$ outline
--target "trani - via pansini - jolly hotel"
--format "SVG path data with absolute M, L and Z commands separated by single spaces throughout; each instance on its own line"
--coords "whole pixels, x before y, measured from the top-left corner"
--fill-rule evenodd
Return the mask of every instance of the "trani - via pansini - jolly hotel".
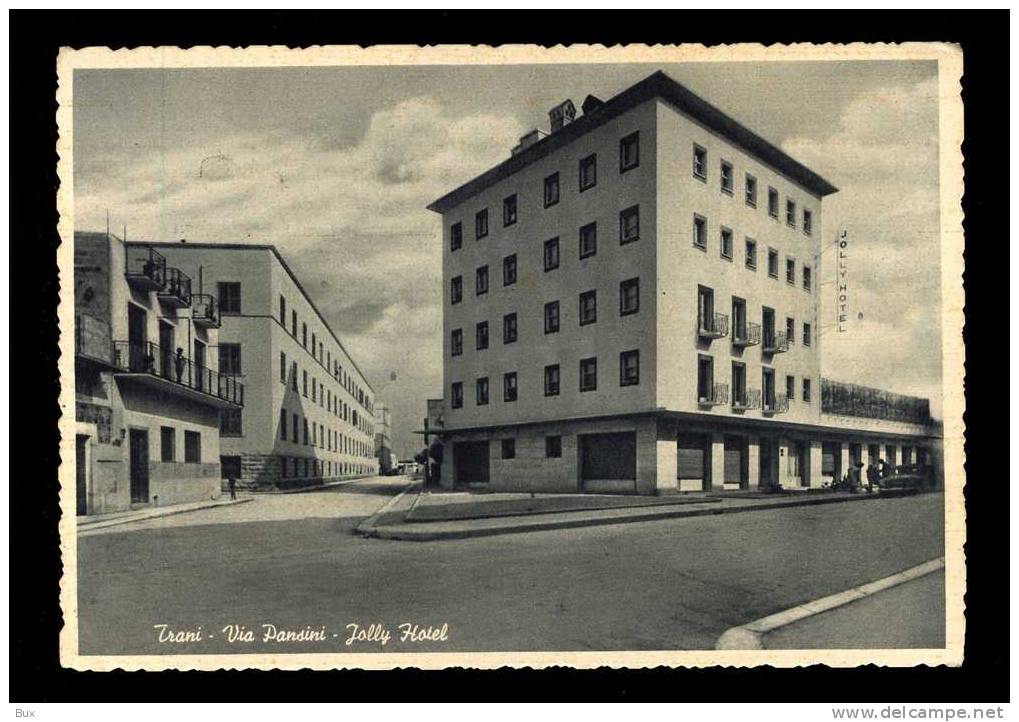
M 522 137 L 508 159 L 429 205 L 442 216 L 444 306 L 443 483 L 506 490 L 661 493 L 672 490 L 819 487 L 856 463 L 933 463 L 940 468 L 936 431 L 927 400 L 822 379 L 819 299 L 823 242 L 821 201 L 837 187 L 659 71 L 607 101 L 588 95 L 579 113 L 569 100 L 551 110 L 549 134 L 535 130 Z

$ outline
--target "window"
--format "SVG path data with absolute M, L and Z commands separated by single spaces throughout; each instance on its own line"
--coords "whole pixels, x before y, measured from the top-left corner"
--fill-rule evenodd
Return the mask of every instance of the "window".
M 752 175 L 748 173 L 745 176 L 745 204 L 755 209 L 757 205 L 757 179 Z
M 639 206 L 635 205 L 628 208 L 620 212 L 620 231 L 620 245 L 635 241 L 639 239 Z
M 311 396 L 312 402 L 317 401 L 317 379 L 312 376 L 312 392 Z
M 509 344 L 517 341 L 517 314 L 515 313 L 505 314 L 503 318 L 503 339 L 504 344 Z
M 620 353 L 620 386 L 639 385 L 639 350 L 631 350 Z
M 451 386 L 451 404 L 452 408 L 461 408 L 463 405 L 463 386 L 462 382 L 453 382 Z
M 242 409 L 226 409 L 221 411 L 220 416 L 220 436 L 237 437 L 242 436 Z
M 597 359 L 594 357 L 581 359 L 579 364 L 580 370 L 580 377 L 579 388 L 581 392 L 596 390 L 597 386 Z
M 774 218 L 778 218 L 779 212 L 779 195 L 777 190 L 769 186 L 768 193 L 768 211 L 770 216 Z
M 297 315 L 296 310 L 291 310 L 291 335 L 296 338 L 297 334 Z
M 512 285 L 516 283 L 517 279 L 517 256 L 515 254 L 503 258 L 503 282 L 504 286 Z
M 546 458 L 560 458 L 562 455 L 562 436 L 545 436 L 545 454 Z
M 238 282 L 219 282 L 217 285 L 217 293 L 219 301 L 221 314 L 241 314 L 241 284 Z
M 457 222 L 450 227 L 450 248 L 452 252 L 458 250 L 462 247 L 463 237 L 462 222 Z
M 291 363 L 291 384 L 292 390 L 296 392 L 298 389 L 298 375 L 297 362 L 295 361 Z
M 313 331 L 311 338 L 311 352 L 313 357 L 317 358 L 318 346 L 316 334 Z
M 544 268 L 545 272 L 559 268 L 559 240 L 557 236 L 544 242 Z
M 302 418 L 303 436 L 303 445 L 309 445 L 309 426 L 307 418 Z
M 721 257 L 732 261 L 733 249 L 733 233 L 731 229 L 725 227 L 721 227 L 720 232 L 720 253 Z
M 287 382 L 287 358 L 285 352 L 280 352 L 280 364 L 279 377 L 281 383 L 286 384 Z
M 560 368 L 558 364 L 554 364 L 545 366 L 544 373 L 544 392 L 545 396 L 555 396 L 559 395 L 560 385 Z
M 795 320 L 791 317 L 787 317 L 786 322 L 786 333 L 787 339 L 789 344 L 793 344 L 795 335 Z
M 544 331 L 546 334 L 558 332 L 560 327 L 560 312 L 558 300 L 544 304 Z
M 476 323 L 476 350 L 483 350 L 488 348 L 489 331 L 488 326 L 488 321 Z
M 583 326 L 589 324 L 596 322 L 597 318 L 596 303 L 596 291 L 592 290 L 580 294 L 579 299 L 579 325 Z
M 786 262 L 786 279 L 787 283 L 791 285 L 795 285 L 795 259 L 787 257 Z
M 804 234 L 808 235 L 812 235 L 812 212 L 808 209 L 803 209 L 803 230 Z
M 726 161 L 722 160 L 720 164 L 720 190 L 727 195 L 733 195 L 733 188 L 734 184 L 733 175 L 733 168 L 732 164 Z
M 307 370 L 302 370 L 302 393 L 306 398 L 308 395 L 308 375 Z
M 160 431 L 160 445 L 161 461 L 167 463 L 175 461 L 175 430 L 173 427 L 161 426 Z
M 480 239 L 488 235 L 488 208 L 480 210 L 476 214 L 475 220 L 476 230 L 476 239 Z
M 185 463 L 201 463 L 201 433 L 193 431 L 184 431 L 185 453 Z
M 704 217 L 695 214 L 693 221 L 693 242 L 694 246 L 702 250 L 706 250 L 707 246 L 707 222 Z
M 462 354 L 463 346 L 463 338 L 462 329 L 453 329 L 451 333 L 451 356 L 458 356 Z
M 734 361 L 732 365 L 732 405 L 735 407 L 744 407 L 748 405 L 747 391 L 746 386 L 746 368 L 744 363 Z
M 292 422 L 291 431 L 292 436 L 291 441 L 298 444 L 299 438 L 299 417 L 295 412 L 291 417 Z
M 547 176 L 544 180 L 544 189 L 543 193 L 544 207 L 547 208 L 557 204 L 560 199 L 560 194 L 559 173 L 557 172 Z
M 225 375 L 241 375 L 241 351 L 240 344 L 232 343 L 220 343 L 218 347 L 219 351 L 219 372 Z
M 698 329 L 702 330 L 715 331 L 715 326 L 713 304 L 713 289 L 703 286 L 698 286 L 697 292 L 698 294 Z
M 812 270 L 810 266 L 804 265 L 802 273 L 803 273 L 803 286 L 804 290 L 810 291 L 812 286 Z
M 796 206 L 795 202 L 791 200 L 787 200 L 786 205 L 786 223 L 791 227 L 795 227 L 796 223 Z
M 509 373 L 505 373 L 503 377 L 504 385 L 504 402 L 515 402 L 517 399 L 517 372 L 511 372 Z
M 595 186 L 597 181 L 597 159 L 596 154 L 592 154 L 580 160 L 579 165 L 579 190 L 582 192 Z
M 697 392 L 699 401 L 708 402 L 714 400 L 713 363 L 713 358 L 708 355 L 698 355 L 698 361 L 697 370 L 698 374 L 697 381 Z
M 515 458 L 515 439 L 511 438 L 501 440 L 501 455 L 502 459 L 511 459 Z
M 307 350 L 307 327 L 306 323 L 302 323 L 302 346 Z
M 476 295 L 483 295 L 487 293 L 489 285 L 488 266 L 486 265 L 479 267 L 476 271 Z
M 695 144 L 693 148 L 693 175 L 702 180 L 707 180 L 707 151 L 702 147 Z
M 786 375 L 786 396 L 789 401 L 795 400 L 795 377 L 791 375 Z
M 746 303 L 744 299 L 734 296 L 732 299 L 732 337 L 734 341 L 746 342 L 748 339 L 748 332 L 746 310 Z
M 619 312 L 621 317 L 639 312 L 639 278 L 626 279 L 620 283 L 620 307 Z
M 513 194 L 503 200 L 503 223 L 505 227 L 516 223 L 517 219 L 517 195 Z
M 778 251 L 772 248 L 769 248 L 768 253 L 768 275 L 774 278 L 778 278 L 779 270 L 778 271 L 779 257 Z
M 281 409 L 280 413 L 279 432 L 279 436 L 281 440 L 286 441 L 288 438 L 288 414 L 286 409 Z
M 462 276 L 456 276 L 451 279 L 451 303 L 456 304 L 461 302 L 463 289 Z
M 757 270 L 757 244 L 754 239 L 747 237 L 745 240 L 745 267 L 752 270 Z
M 582 259 L 595 255 L 597 250 L 597 228 L 596 223 L 590 223 L 580 228 L 579 233 L 579 258 Z
M 620 172 L 623 173 L 639 166 L 639 132 L 635 132 L 620 139 Z
M 811 346 L 812 337 L 811 336 L 812 329 L 810 323 L 803 323 L 802 341 L 802 345 L 807 347 Z
M 768 411 L 774 411 L 776 408 L 775 374 L 774 369 L 768 368 L 762 368 L 762 398 L 763 410 Z
M 284 296 L 280 295 L 279 300 L 279 317 L 281 326 L 286 327 L 286 301 Z
M 805 402 L 811 402 L 811 381 L 807 378 L 802 379 L 802 400 Z
M 476 405 L 487 405 L 489 400 L 489 392 L 488 377 L 484 377 L 476 379 Z

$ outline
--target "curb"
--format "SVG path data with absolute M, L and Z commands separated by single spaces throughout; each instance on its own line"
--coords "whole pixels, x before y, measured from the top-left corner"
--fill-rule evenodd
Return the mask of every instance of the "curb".
M 819 614 L 838 608 L 943 569 L 945 565 L 945 557 L 939 557 L 885 578 L 812 601 L 727 630 L 716 640 L 715 650 L 761 650 L 766 649 L 764 638 L 768 633 Z
M 139 516 L 104 520 L 83 524 L 78 522 L 76 531 L 80 533 L 130 523 L 143 521 L 197 511 L 215 508 L 226 507 L 253 501 L 252 496 L 224 502 L 210 503 L 184 509 L 176 509 L 168 508 L 160 513 L 150 513 Z
M 418 487 L 418 498 L 415 498 L 415 505 L 420 495 L 420 482 L 414 482 L 410 483 L 398 494 L 393 497 L 375 512 L 360 523 L 355 529 L 355 533 L 367 538 L 376 537 L 378 528 L 378 520 L 415 488 Z
M 306 493 L 342 486 L 371 479 L 378 478 L 373 476 L 366 476 L 326 483 L 319 485 L 315 485 L 286 490 L 264 491 L 259 491 L 251 492 L 257 495 L 284 495 Z
M 783 502 L 779 501 L 735 507 L 707 508 L 694 510 L 670 509 L 616 516 L 563 519 L 535 519 L 532 523 L 524 524 L 517 523 L 500 526 L 443 530 L 428 530 L 412 528 L 424 525 L 433 526 L 442 523 L 463 523 L 471 520 L 452 522 L 415 522 L 374 528 L 371 536 L 384 539 L 408 541 L 430 541 L 492 536 L 498 535 L 583 527 L 629 523 L 644 521 L 739 513 L 790 507 L 813 506 L 817 505 L 861 501 L 881 498 L 879 494 L 830 498 L 815 498 Z M 558 512 L 566 515 L 579 512 Z M 530 519 L 542 515 L 531 515 Z

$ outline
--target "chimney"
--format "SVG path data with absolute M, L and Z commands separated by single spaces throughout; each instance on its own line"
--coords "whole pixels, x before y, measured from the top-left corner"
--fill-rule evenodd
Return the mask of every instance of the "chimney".
M 592 112 L 604 104 L 604 101 L 592 95 L 588 95 L 582 104 L 582 112 L 586 115 Z
M 568 99 L 554 107 L 549 111 L 550 127 L 550 132 L 554 133 L 562 128 L 574 120 L 576 115 L 576 108 L 570 99 Z
M 516 155 L 541 139 L 544 134 L 540 130 L 534 129 L 520 138 L 518 144 L 511 150 L 511 155 Z

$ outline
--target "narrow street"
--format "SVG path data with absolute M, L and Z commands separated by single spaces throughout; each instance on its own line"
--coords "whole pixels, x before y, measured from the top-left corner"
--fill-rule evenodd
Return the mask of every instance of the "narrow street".
M 449 541 L 415 543 L 360 538 L 353 527 L 403 488 L 407 480 L 379 478 L 312 493 L 258 498 L 248 503 L 115 527 L 78 537 L 81 654 L 340 651 L 347 652 L 709 649 L 726 628 L 903 570 L 943 554 L 943 495 L 902 498 Z M 289 630 L 324 630 L 324 639 L 284 644 L 262 642 L 263 623 Z M 446 641 L 400 642 L 400 623 L 446 629 Z M 374 638 L 345 644 L 354 624 L 364 631 L 377 624 L 392 634 L 386 646 Z M 168 632 L 201 630 L 202 641 L 160 643 L 158 624 Z M 254 632 L 252 642 L 228 641 L 227 624 Z

